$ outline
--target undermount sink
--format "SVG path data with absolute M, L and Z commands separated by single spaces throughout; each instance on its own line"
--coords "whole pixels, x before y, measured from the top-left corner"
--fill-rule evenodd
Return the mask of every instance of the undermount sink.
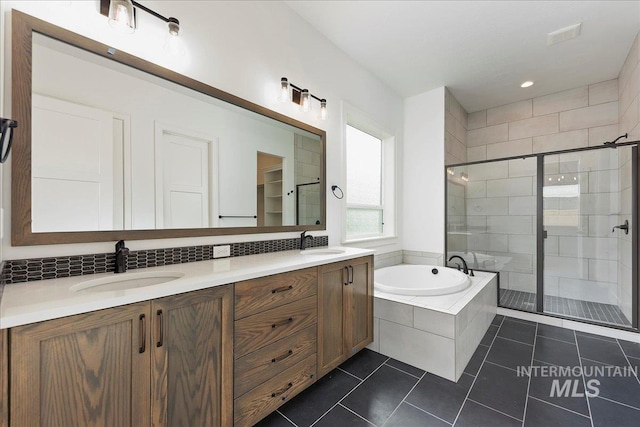
M 104 292 L 134 289 L 156 285 L 172 281 L 183 277 L 184 273 L 180 272 L 171 272 L 154 272 L 124 273 L 108 277 L 86 281 L 77 284 L 70 287 L 71 292 L 77 292 L 81 291 L 90 292 Z
M 345 253 L 345 249 L 337 248 L 320 248 L 318 249 L 311 249 L 301 250 L 300 253 L 302 255 L 322 255 L 337 254 L 341 254 Z

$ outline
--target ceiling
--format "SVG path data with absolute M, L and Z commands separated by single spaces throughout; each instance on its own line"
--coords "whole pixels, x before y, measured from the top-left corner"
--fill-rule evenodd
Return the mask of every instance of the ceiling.
M 405 98 L 446 85 L 466 110 L 470 112 L 611 79 L 617 77 L 640 26 L 640 1 L 357 1 L 287 1 L 288 6 L 351 57 Z M 582 22 L 581 36 L 552 46 L 546 45 L 547 33 Z M 524 80 L 535 80 L 535 85 L 527 89 L 519 88 Z

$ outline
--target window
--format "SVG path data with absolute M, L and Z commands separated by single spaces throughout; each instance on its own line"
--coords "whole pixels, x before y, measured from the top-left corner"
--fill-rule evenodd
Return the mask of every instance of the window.
M 390 237 L 394 236 L 395 230 L 394 193 L 394 148 L 393 137 L 373 127 L 347 120 L 345 132 L 346 146 L 346 211 L 344 241 L 349 241 Z

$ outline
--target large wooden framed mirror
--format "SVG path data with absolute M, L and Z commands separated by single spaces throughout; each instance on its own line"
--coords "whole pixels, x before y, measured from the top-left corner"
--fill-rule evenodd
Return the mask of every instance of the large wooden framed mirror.
M 16 130 L 12 155 L 12 242 L 13 246 L 221 235 L 312 230 L 324 230 L 326 222 L 325 203 L 325 131 L 295 120 L 152 63 L 14 10 L 12 14 L 12 97 L 13 115 L 20 125 Z

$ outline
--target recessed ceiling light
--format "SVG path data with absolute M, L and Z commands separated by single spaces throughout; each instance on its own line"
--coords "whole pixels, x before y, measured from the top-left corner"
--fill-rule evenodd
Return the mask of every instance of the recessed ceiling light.
M 534 85 L 534 82 L 532 81 L 526 81 L 521 84 L 522 89 L 523 88 L 527 88 L 530 87 Z

